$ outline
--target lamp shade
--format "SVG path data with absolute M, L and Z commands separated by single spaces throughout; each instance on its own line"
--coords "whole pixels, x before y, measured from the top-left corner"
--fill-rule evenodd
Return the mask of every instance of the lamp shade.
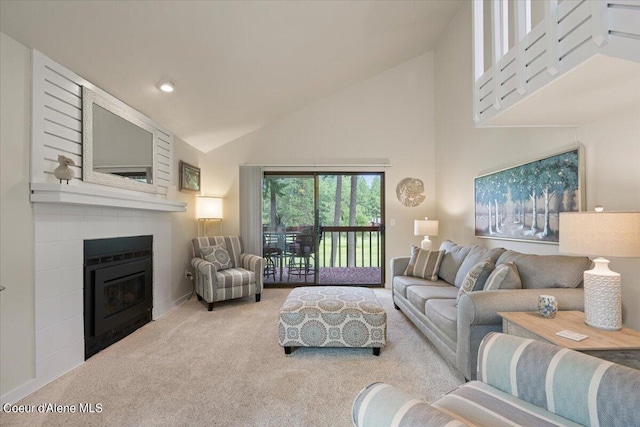
M 414 235 L 419 236 L 434 236 L 438 235 L 438 220 L 429 220 L 426 218 L 423 220 L 414 220 Z
M 559 225 L 560 234 L 559 239 L 559 252 L 569 254 L 616 257 L 640 257 L 640 212 L 561 212 L 560 216 Z
M 201 196 L 197 198 L 196 205 L 196 219 L 223 219 L 223 213 L 222 198 L 214 197 Z

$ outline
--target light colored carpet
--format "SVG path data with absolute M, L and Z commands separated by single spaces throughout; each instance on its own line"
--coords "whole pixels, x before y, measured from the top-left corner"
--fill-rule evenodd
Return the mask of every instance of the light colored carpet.
M 93 357 L 84 364 L 19 402 L 25 405 L 48 403 L 76 406 L 80 403 L 102 404 L 103 411 L 98 414 L 0 414 L 1 426 L 192 426 L 196 425 L 243 426 L 351 426 L 350 410 L 354 397 L 364 386 L 377 381 L 387 382 L 426 400 L 434 400 L 462 383 L 464 379 L 439 356 L 434 348 L 400 311 L 393 309 L 390 290 L 376 289 L 376 294 L 388 313 L 387 345 L 376 358 L 370 349 L 331 349 L 299 348 L 287 357 L 278 343 L 278 310 L 290 289 L 266 289 L 259 304 L 252 298 L 218 303 L 211 313 L 194 298 Z

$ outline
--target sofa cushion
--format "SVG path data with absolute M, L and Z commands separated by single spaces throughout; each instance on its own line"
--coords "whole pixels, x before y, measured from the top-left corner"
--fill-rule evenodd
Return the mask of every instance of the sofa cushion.
M 445 426 L 462 426 L 455 418 L 436 409 L 425 402 L 419 401 L 412 396 L 390 385 L 378 382 L 370 385 L 360 391 L 352 406 L 352 417 L 353 425 L 357 427 L 368 426 L 389 426 L 393 425 L 402 426 L 438 427 Z
M 483 290 L 515 289 L 522 289 L 522 284 L 517 268 L 513 262 L 507 262 L 496 267 L 491 273 L 485 283 Z
M 441 245 L 440 250 L 446 250 L 441 262 L 440 268 L 438 272 L 438 276 L 449 284 L 455 284 L 456 275 L 462 263 L 471 250 L 472 246 L 467 246 L 459 245 L 449 240 L 445 240 Z
M 475 291 L 482 290 L 487 279 L 493 270 L 494 268 L 494 263 L 489 257 L 475 264 L 468 272 L 459 289 L 456 300 L 458 301 L 462 295 Z
M 426 301 L 430 299 L 455 299 L 459 289 L 447 284 L 444 286 L 439 285 L 433 286 L 411 286 L 406 290 L 407 298 L 413 306 L 424 314 Z
M 469 253 L 465 258 L 456 274 L 455 281 L 455 286 L 460 287 L 468 272 L 478 263 L 488 258 L 495 264 L 500 256 L 506 250 L 503 248 L 499 248 L 487 249 L 477 245 L 472 247 Z
M 425 316 L 441 331 L 451 340 L 455 343 L 457 340 L 457 308 L 455 299 L 430 299 L 426 301 L 424 312 L 425 310 Z
M 484 338 L 478 352 L 478 379 L 487 385 L 519 398 L 521 402 L 528 402 L 582 425 L 633 426 L 640 426 L 640 397 L 637 392 L 640 387 L 640 371 L 551 344 L 498 333 L 491 333 Z
M 403 275 L 422 278 L 432 281 L 438 280 L 438 271 L 445 251 L 429 251 L 413 246 L 412 247 L 412 254 L 408 265 Z
M 243 286 L 248 285 L 251 283 L 255 283 L 255 272 L 251 271 L 241 268 L 231 268 L 221 271 L 216 272 L 216 277 L 218 284 L 218 288 L 229 288 Z
M 432 403 L 433 407 L 450 414 L 455 414 L 455 418 L 466 425 L 503 426 L 511 426 L 515 425 L 528 426 L 581 426 L 576 423 L 488 385 L 478 381 L 471 381 Z
M 204 259 L 210 262 L 215 266 L 218 271 L 221 271 L 232 267 L 231 259 L 229 253 L 223 245 L 215 245 L 217 246 L 203 247 L 201 249 L 201 253 Z
M 421 287 L 428 287 L 432 286 L 443 287 L 447 287 L 452 286 L 443 281 L 428 281 L 424 279 L 417 278 L 409 276 L 394 276 L 392 284 L 394 291 L 404 298 L 407 298 L 407 290 L 410 286 Z
M 499 257 L 497 265 L 508 262 L 513 262 L 517 267 L 522 284 L 522 289 L 565 288 L 574 288 L 580 286 L 583 280 L 583 272 L 591 266 L 591 260 L 587 257 L 555 255 L 538 255 L 524 254 L 514 251 L 508 250 Z

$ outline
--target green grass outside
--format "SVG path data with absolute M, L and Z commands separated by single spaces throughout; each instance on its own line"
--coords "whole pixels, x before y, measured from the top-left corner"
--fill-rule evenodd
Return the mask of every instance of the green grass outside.
M 363 235 L 356 235 L 356 258 L 355 267 L 380 267 L 379 256 L 379 246 L 378 242 L 382 243 L 376 234 L 371 235 L 367 234 Z M 319 267 L 330 267 L 331 247 L 332 238 L 330 233 L 326 233 L 322 240 L 318 249 L 317 260 Z M 336 249 L 336 259 L 334 263 L 334 267 L 347 267 L 347 233 L 341 233 L 340 243 L 340 247 Z M 369 249 L 371 242 L 371 250 Z M 363 249 L 363 242 L 364 244 L 364 252 Z

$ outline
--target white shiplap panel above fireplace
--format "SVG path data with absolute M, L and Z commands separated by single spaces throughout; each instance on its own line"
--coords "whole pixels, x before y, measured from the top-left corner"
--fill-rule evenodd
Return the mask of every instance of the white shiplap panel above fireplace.
M 82 160 L 83 153 L 82 120 L 82 87 L 85 86 L 120 105 L 126 105 L 81 77 L 37 51 L 32 50 L 32 104 L 31 201 L 36 202 L 51 202 L 132 208 L 137 209 L 182 212 L 186 211 L 185 204 L 166 199 L 173 187 L 173 133 L 139 112 L 134 113 L 137 118 L 150 125 L 157 131 L 156 160 L 157 176 L 153 178 L 157 189 L 157 194 L 152 195 L 94 184 L 83 181 Z M 67 185 L 60 185 L 52 172 L 58 165 L 57 158 L 59 153 L 74 160 L 76 166 L 71 167 L 75 172 L 75 178 Z

